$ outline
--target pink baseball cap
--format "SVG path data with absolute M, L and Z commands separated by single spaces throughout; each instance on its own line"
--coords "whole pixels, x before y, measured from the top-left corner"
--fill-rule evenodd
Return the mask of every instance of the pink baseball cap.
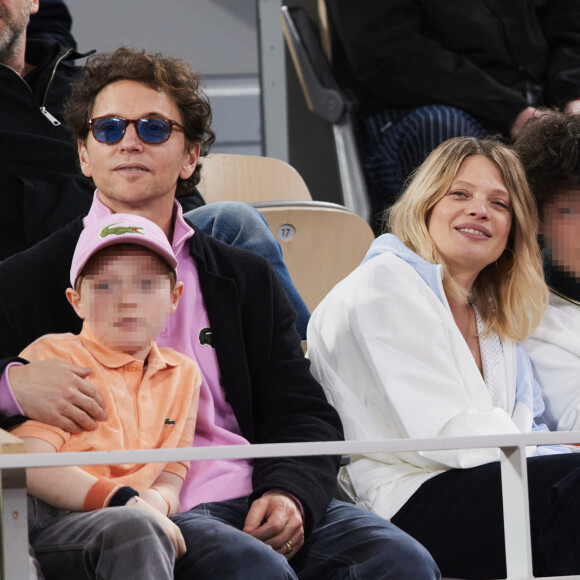
M 143 217 L 131 214 L 115 213 L 100 219 L 90 225 L 83 230 L 78 240 L 73 257 L 70 274 L 70 280 L 73 288 L 82 270 L 90 258 L 99 251 L 107 247 L 118 244 L 133 244 L 146 247 L 162 257 L 175 272 L 177 267 L 177 260 L 170 244 L 164 232 L 153 222 Z

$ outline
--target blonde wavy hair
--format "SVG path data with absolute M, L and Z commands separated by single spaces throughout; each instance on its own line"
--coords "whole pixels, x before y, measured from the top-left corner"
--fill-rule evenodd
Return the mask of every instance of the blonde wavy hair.
M 484 336 L 495 333 L 502 338 L 522 341 L 534 331 L 542 318 L 548 299 L 548 291 L 544 280 L 540 250 L 537 241 L 539 222 L 535 201 L 529 189 L 523 168 L 517 156 L 509 147 L 494 139 L 479 139 L 467 137 L 449 139 L 436 148 L 413 174 L 399 200 L 386 212 L 385 219 L 388 230 L 404 242 L 406 246 L 429 262 L 443 265 L 443 282 L 446 293 L 464 303 L 468 301 L 477 308 L 485 324 Z M 497 166 L 510 196 L 512 223 L 506 248 L 498 260 L 482 269 L 469 293 L 453 279 L 443 257 L 438 251 L 428 229 L 431 210 L 448 191 L 463 162 L 471 155 L 483 155 Z

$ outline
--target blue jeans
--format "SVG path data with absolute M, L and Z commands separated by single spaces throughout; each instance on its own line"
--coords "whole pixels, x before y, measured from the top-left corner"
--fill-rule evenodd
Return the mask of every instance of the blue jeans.
M 306 339 L 306 328 L 310 317 L 310 313 L 295 287 L 283 259 L 281 248 L 269 229 L 266 221 L 260 212 L 250 205 L 240 202 L 216 202 L 192 210 L 185 214 L 186 218 L 206 234 L 229 245 L 249 250 L 264 257 L 269 263 L 286 292 L 297 313 L 296 328 L 302 338 Z
M 241 531 L 249 509 L 249 501 L 246 497 L 233 500 L 203 504 L 172 518 L 182 531 L 187 545 L 187 554 L 176 562 L 175 580 L 279 580 L 283 579 L 320 580 L 384 580 L 422 580 L 441 578 L 437 566 L 425 548 L 385 519 L 350 504 L 333 499 L 322 521 L 307 538 L 303 548 L 289 561 L 266 544 Z
M 148 578 L 159 580 L 173 579 L 174 549 L 163 529 L 152 515 L 142 510 L 126 507 L 107 508 L 90 512 L 66 512 L 53 507 L 36 498 L 28 498 L 28 518 L 30 542 L 36 556 L 37 563 L 31 558 L 31 578 L 40 580 L 61 579 L 90 580 L 100 579 L 115 580 L 140 580 Z M 42 572 L 36 567 L 39 562 Z

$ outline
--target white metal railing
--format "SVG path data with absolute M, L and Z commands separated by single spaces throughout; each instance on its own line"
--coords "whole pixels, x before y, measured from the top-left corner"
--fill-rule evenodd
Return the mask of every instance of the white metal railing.
M 271 444 L 170 449 L 60 453 L 12 453 L 0 454 L 0 470 L 2 474 L 2 579 L 7 580 L 21 580 L 28 577 L 28 542 L 26 508 L 25 469 L 31 467 L 133 463 L 212 460 L 217 459 L 248 459 L 290 456 L 340 455 L 478 448 L 499 448 L 501 452 L 501 467 L 507 570 L 509 580 L 533 580 L 527 481 L 526 446 L 580 443 L 580 431 L 570 432 L 559 432 L 420 439 L 390 439 L 370 441 L 347 441 Z M 554 577 L 547 580 L 580 578 L 576 576 Z

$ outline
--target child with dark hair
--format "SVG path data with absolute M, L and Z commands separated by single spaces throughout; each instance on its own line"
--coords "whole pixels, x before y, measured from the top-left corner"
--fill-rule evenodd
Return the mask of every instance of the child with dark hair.
M 580 429 L 580 154 L 579 150 L 580 130 L 580 116 L 553 112 L 548 112 L 529 121 L 518 134 L 514 145 L 524 165 L 531 189 L 536 198 L 540 212 L 545 275 L 551 292 L 549 305 L 538 329 L 525 343 L 540 380 L 546 404 L 545 420 L 551 429 L 574 430 Z

